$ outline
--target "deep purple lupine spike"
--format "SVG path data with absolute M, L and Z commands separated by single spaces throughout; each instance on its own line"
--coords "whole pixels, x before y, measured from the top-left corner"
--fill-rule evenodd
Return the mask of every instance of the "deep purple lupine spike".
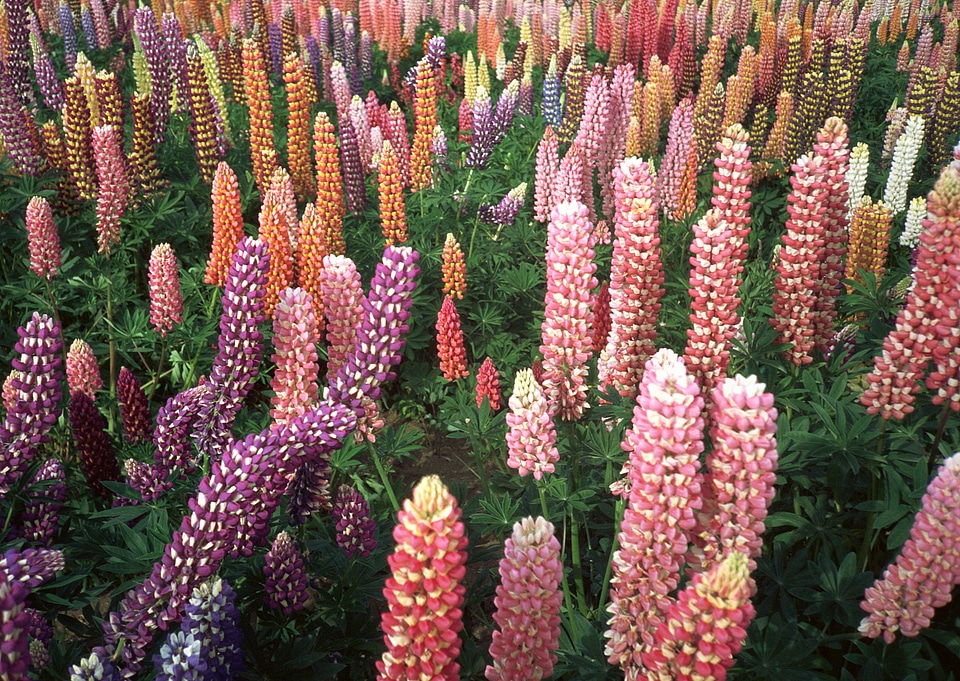
M 322 83 L 323 79 L 321 71 L 320 48 L 316 38 L 312 35 L 308 35 L 305 40 L 305 46 L 308 59 L 308 64 L 312 71 L 314 82 L 318 88 L 322 89 Z
M 109 497 L 111 493 L 102 483 L 107 480 L 116 481 L 121 479 L 119 467 L 109 435 L 106 431 L 107 427 L 106 421 L 90 397 L 81 391 L 74 391 L 71 395 L 69 414 L 71 427 L 82 467 L 93 492 L 103 498 Z
M 28 499 L 21 517 L 19 536 L 28 542 L 49 545 L 58 528 L 59 512 L 66 494 L 63 466 L 59 459 L 51 458 L 44 463 L 32 480 L 32 484 L 43 486 L 39 489 L 30 489 Z
M 18 373 L 12 382 L 17 399 L 16 407 L 7 413 L 5 422 L 0 431 L 0 490 L 4 490 L 17 480 L 36 453 L 38 447 L 49 440 L 47 434 L 59 417 L 61 396 L 61 350 L 60 329 L 52 318 L 35 312 L 27 325 L 18 329 L 19 340 L 14 348 L 18 355 L 11 364 Z
M 346 192 L 346 201 L 348 212 L 361 213 L 366 203 L 366 190 L 363 175 L 363 166 L 358 137 L 355 129 L 349 117 L 345 116 L 339 121 L 340 127 L 340 148 L 342 160 L 344 184 Z
M 472 110 L 472 134 L 471 145 L 465 161 L 466 166 L 472 168 L 484 168 L 494 148 L 493 109 L 489 95 L 481 85 L 477 90 Z
M 151 91 L 150 104 L 154 122 L 154 139 L 158 144 L 164 141 L 170 113 L 169 105 L 172 88 L 170 78 L 170 64 L 164 40 L 159 28 L 157 20 L 150 6 L 140 6 L 134 14 L 134 32 L 141 45 L 146 60 L 151 81 Z
M 23 550 L 11 549 L 0 556 L 0 573 L 4 574 L 10 581 L 21 583 L 28 589 L 32 589 L 51 579 L 56 573 L 64 568 L 65 564 L 62 551 L 57 550 L 28 548 Z
M 65 61 L 68 71 L 72 72 L 75 64 L 78 51 L 77 37 L 76 32 L 73 14 L 71 9 L 65 0 L 61 0 L 59 6 L 58 15 L 64 44 L 65 56 Z
M 280 24 L 273 23 L 268 26 L 268 41 L 270 52 L 270 58 L 271 70 L 273 74 L 278 76 L 282 75 L 283 52 L 282 43 L 282 30 Z
M 309 598 L 307 591 L 307 577 L 299 550 L 290 535 L 285 531 L 278 534 L 270 550 L 266 555 L 264 568 L 265 582 L 265 602 L 271 610 L 281 610 L 285 616 L 302 609 Z
M 368 504 L 364 497 L 355 488 L 342 484 L 338 490 L 334 504 L 333 513 L 336 529 L 336 542 L 345 552 L 348 558 L 352 558 L 358 554 L 365 559 L 377 546 L 375 521 L 371 518 Z
M 39 175 L 45 166 L 45 161 L 39 145 L 39 138 L 33 117 L 24 107 L 15 89 L 16 83 L 10 69 L 0 64 L 0 132 L 3 136 L 9 156 L 20 174 Z M 11 53 L 17 53 L 23 50 L 11 50 Z M 28 41 L 25 33 L 24 42 Z
M 116 387 L 117 399 L 120 411 L 124 437 L 129 444 L 135 444 L 147 440 L 150 434 L 150 417 L 147 397 L 141 386 L 139 379 L 126 367 L 122 367 L 119 373 Z
M 334 7 L 331 11 L 330 16 L 330 29 L 332 48 L 334 59 L 342 63 L 345 61 L 344 28 L 343 16 L 339 8 Z
M 197 496 L 189 501 L 190 514 L 186 515 L 149 577 L 128 592 L 118 608 L 103 624 L 106 644 L 105 653 L 112 655 L 123 642 L 120 654 L 124 677 L 133 676 L 139 670 L 155 632 L 160 628 L 166 629 L 183 617 L 185 604 L 194 588 L 215 573 L 228 552 L 251 556 L 254 547 L 266 538 L 270 517 L 277 507 L 288 477 L 302 463 L 306 450 L 327 457 L 356 426 L 356 415 L 342 405 L 326 402 L 289 423 L 270 428 L 236 443 L 219 460 L 212 463 L 211 472 L 201 480 Z
M 48 50 L 39 27 L 31 31 L 30 40 L 35 75 L 43 102 L 46 107 L 59 110 L 63 104 L 63 94 L 62 87 L 58 79 Z
M 24 47 L 28 42 L 28 8 L 33 4 L 25 0 L 6 0 L 7 44 L 11 47 L 6 52 L 6 65 L 14 90 L 21 105 L 30 105 L 34 100 L 33 90 L 29 77 L 29 58 Z
M 28 629 L 31 617 L 24 610 L 24 603 L 30 591 L 22 583 L 11 580 L 0 571 L 0 615 L 2 622 L 3 645 L 0 649 L 0 668 L 5 678 L 18 679 L 26 679 L 30 659 Z
M 413 292 L 417 286 L 419 253 L 408 247 L 387 246 L 382 259 L 377 266 L 368 295 L 362 300 L 363 320 L 358 330 L 355 346 L 331 382 L 329 394 L 334 402 L 348 406 L 362 418 L 366 415 L 366 405 L 379 399 L 381 392 L 381 384 L 392 379 L 395 375 L 390 368 L 400 363 L 407 333 Z
M 284 494 L 288 501 L 287 510 L 293 524 L 303 525 L 313 513 L 323 509 L 331 509 L 331 503 L 329 489 L 329 482 L 331 471 L 328 463 L 320 457 L 313 461 L 304 463 L 295 473 Z
M 203 400 L 199 414 L 200 426 L 193 435 L 200 452 L 217 459 L 227 447 L 231 436 L 231 427 L 258 372 L 263 350 L 263 336 L 258 327 L 264 320 L 263 304 L 269 261 L 266 243 L 248 237 L 241 240 L 229 270 L 222 300 L 223 314 L 221 318 L 218 351 L 208 381 L 210 393 Z

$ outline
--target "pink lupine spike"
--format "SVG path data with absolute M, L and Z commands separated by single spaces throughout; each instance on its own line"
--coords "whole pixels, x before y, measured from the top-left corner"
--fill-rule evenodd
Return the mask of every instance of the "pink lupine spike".
M 586 406 L 586 389 L 587 365 L 592 347 L 590 332 L 593 322 L 591 303 L 592 292 L 597 286 L 592 229 L 586 206 L 577 201 L 560 203 L 553 209 L 547 231 L 547 289 L 540 351 L 543 356 L 544 375 L 543 384 L 552 415 L 558 414 L 565 420 L 577 420 Z
M 469 373 L 466 367 L 466 354 L 462 329 L 460 323 L 460 319 L 453 296 L 447 294 L 444 298 L 436 323 L 438 352 L 441 372 L 446 380 L 451 381 L 466 377 Z
M 79 391 L 94 399 L 95 393 L 103 387 L 102 380 L 96 358 L 89 344 L 80 339 L 75 339 L 71 345 L 66 358 L 66 373 L 70 392 Z
M 303 414 L 316 403 L 318 392 L 317 380 L 319 367 L 316 346 L 319 336 L 311 295 L 300 288 L 288 288 L 281 292 L 279 302 L 274 312 L 274 333 L 273 340 L 275 352 L 271 359 L 276 367 L 270 384 L 275 393 L 271 400 L 271 416 L 278 423 L 285 423 Z
M 346 357 L 353 348 L 356 336 L 356 330 L 362 319 L 362 303 L 363 295 L 360 277 L 352 260 L 344 256 L 329 255 L 324 257 L 323 269 L 320 274 L 320 285 L 325 302 L 327 345 L 327 378 L 335 376 Z
M 56 275 L 61 265 L 61 248 L 50 205 L 44 197 L 33 197 L 28 204 L 26 215 L 26 224 L 30 257 L 30 268 L 38 277 L 45 278 L 49 281 Z
M 558 147 L 558 140 L 551 126 L 548 125 L 537 149 L 534 206 L 535 219 L 540 222 L 546 222 L 549 218 L 550 210 L 553 204 L 554 187 L 559 170 Z
M 509 401 L 510 412 L 506 414 L 508 454 L 507 464 L 512 468 L 517 469 L 521 477 L 531 473 L 536 480 L 540 480 L 544 473 L 553 473 L 554 465 L 559 459 L 559 453 L 555 445 L 556 433 L 545 396 L 532 370 L 525 369 L 518 372 L 515 378 L 514 389 Z
M 481 406 L 484 398 L 488 399 L 491 410 L 498 411 L 501 407 L 501 390 L 499 378 L 499 374 L 491 358 L 487 356 L 479 369 L 478 368 L 477 374 L 476 397 L 477 407 Z
M 97 228 L 99 252 L 109 255 L 113 245 L 120 242 L 120 221 L 126 209 L 129 198 L 130 189 L 127 173 L 123 159 L 122 144 L 119 130 L 111 126 L 102 126 L 94 129 L 92 139 L 99 188 L 97 194 Z
M 151 323 L 156 331 L 163 337 L 178 324 L 182 321 L 183 306 L 176 257 L 170 245 L 165 243 L 155 247 L 151 255 L 148 273 L 151 307 Z

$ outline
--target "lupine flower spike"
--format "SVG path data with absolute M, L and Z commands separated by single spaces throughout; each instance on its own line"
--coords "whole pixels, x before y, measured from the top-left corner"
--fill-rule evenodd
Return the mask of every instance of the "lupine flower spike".
M 462 300 L 466 290 L 466 268 L 465 259 L 460 244 L 452 234 L 448 232 L 446 236 L 442 253 L 442 262 L 441 266 L 443 285 L 443 293 Z
M 348 558 L 352 558 L 358 555 L 362 558 L 367 558 L 377 545 L 375 521 L 371 518 L 368 504 L 366 500 L 357 490 L 347 485 L 341 485 L 337 492 L 333 507 L 333 514 L 336 530 L 336 540 L 338 545 L 343 548 Z
M 287 532 L 279 532 L 267 554 L 264 567 L 265 583 L 265 601 L 270 609 L 282 611 L 285 616 L 302 609 L 310 597 L 307 592 L 307 577 L 299 550 L 294 541 Z
M 507 464 L 518 471 L 521 478 L 530 472 L 536 480 L 540 480 L 544 473 L 554 473 L 554 464 L 559 461 L 559 453 L 555 445 L 556 433 L 543 390 L 535 378 L 532 370 L 524 369 L 517 373 L 512 394 L 508 401 L 510 412 L 506 414 L 508 454 Z
M 490 409 L 497 412 L 501 406 L 501 390 L 499 378 L 499 374 L 491 358 L 487 356 L 477 372 L 476 399 L 477 407 L 481 407 L 484 397 L 489 400 Z
M 129 197 L 129 185 L 122 155 L 122 143 L 120 139 L 120 130 L 111 126 L 103 126 L 93 129 L 92 142 L 99 186 L 97 193 L 97 228 L 99 252 L 109 255 L 112 246 L 120 241 L 120 221 L 126 209 Z
M 150 436 L 151 420 L 148 407 L 148 401 L 139 381 L 133 373 L 126 367 L 122 367 L 118 376 L 116 389 L 124 436 L 128 443 L 133 444 L 147 440 Z
M 274 312 L 274 333 L 273 340 L 275 352 L 271 359 L 276 367 L 271 382 L 271 387 L 275 393 L 271 400 L 271 417 L 278 423 L 288 423 L 294 418 L 301 416 L 316 404 L 318 393 L 318 357 L 315 345 L 320 339 L 311 295 L 300 288 L 288 288 L 281 292 L 278 304 Z
M 151 255 L 148 272 L 151 306 L 151 323 L 156 331 L 163 337 L 178 324 L 182 321 L 183 308 L 177 261 L 171 246 L 165 243 L 155 247 Z
M 468 376 L 469 372 L 466 367 L 466 354 L 462 329 L 460 323 L 460 318 L 452 295 L 446 295 L 443 301 L 436 324 L 438 353 L 440 360 L 440 368 L 445 380 L 452 381 Z
M 393 533 L 397 548 L 388 560 L 392 574 L 386 581 L 383 591 L 389 609 L 383 613 L 381 625 L 387 650 L 377 663 L 378 681 L 405 678 L 449 679 L 458 677 L 462 613 L 467 539 L 456 500 L 437 476 L 431 475 L 422 479 L 413 490 L 412 498 L 405 500 Z
M 51 280 L 56 275 L 61 264 L 61 248 L 51 208 L 46 199 L 42 197 L 33 197 L 28 204 L 26 215 L 26 228 L 27 228 L 31 270 L 39 277 Z
M 71 345 L 66 357 L 66 373 L 70 392 L 79 391 L 85 393 L 90 399 L 95 399 L 95 393 L 103 387 L 102 380 L 96 358 L 90 346 L 84 341 L 76 338 Z
M 557 659 L 555 653 L 559 645 L 562 566 L 560 559 L 560 544 L 555 535 L 553 525 L 542 517 L 527 517 L 514 525 L 512 536 L 505 541 L 504 557 L 500 562 L 499 569 L 501 580 L 494 603 L 497 609 L 494 618 L 499 628 L 493 632 L 490 651 L 494 664 L 486 666 L 485 675 L 489 681 L 521 681 L 550 678 Z
M 205 274 L 205 283 L 220 287 L 224 285 L 232 258 L 243 235 L 244 226 L 240 193 L 236 175 L 227 163 L 222 161 L 218 164 L 214 177 L 212 189 L 213 219 L 213 243 Z

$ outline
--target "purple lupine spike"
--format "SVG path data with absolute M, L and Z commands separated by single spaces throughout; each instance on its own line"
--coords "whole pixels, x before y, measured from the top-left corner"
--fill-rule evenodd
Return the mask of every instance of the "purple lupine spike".
M 363 174 L 363 167 L 358 136 L 349 116 L 345 116 L 340 119 L 340 144 L 347 209 L 351 212 L 358 213 L 362 212 L 366 204 L 366 191 Z
M 29 175 L 39 175 L 46 164 L 39 145 L 39 138 L 33 117 L 24 107 L 14 88 L 16 84 L 10 69 L 0 64 L 0 129 L 7 148 L 7 153 L 19 173 Z M 12 54 L 22 50 L 11 50 Z M 23 39 L 26 43 L 26 34 Z
M 330 37 L 334 59 L 342 63 L 345 61 L 344 30 L 343 16 L 339 8 L 334 7 L 331 11 L 330 16 Z
M 34 70 L 43 103 L 46 107 L 59 110 L 63 104 L 63 92 L 52 62 L 49 51 L 43 39 L 42 32 L 38 31 L 31 31 L 30 38 L 31 50 L 33 57 Z
M 504 227 L 513 223 L 524 203 L 527 187 L 526 183 L 522 183 L 506 194 L 497 205 L 483 204 L 478 210 L 478 215 L 481 221 L 494 226 Z
M 229 270 L 222 300 L 223 314 L 221 318 L 218 351 L 209 378 L 209 393 L 203 400 L 199 414 L 200 427 L 193 434 L 200 452 L 214 458 L 219 458 L 231 437 L 231 427 L 258 372 L 263 350 L 263 335 L 258 328 L 264 318 L 263 300 L 269 263 L 269 256 L 265 242 L 247 237 L 240 241 Z
M 24 603 L 30 590 L 22 584 L 10 579 L 0 571 L 0 615 L 2 622 L 3 645 L 0 649 L 0 669 L 6 679 L 26 679 L 30 659 L 28 629 L 31 617 L 24 610 Z
M 186 606 L 182 629 L 185 633 L 203 641 L 199 655 L 206 668 L 205 681 L 227 681 L 234 678 L 243 670 L 242 631 L 240 627 L 240 613 L 235 603 L 235 593 L 228 583 L 221 578 L 203 583 L 196 588 Z
M 493 144 L 495 145 L 502 141 L 511 127 L 516 114 L 519 92 L 519 82 L 515 79 L 504 89 L 499 98 L 493 114 L 492 121 L 494 134 L 493 139 Z
M 29 589 L 36 588 L 53 577 L 55 573 L 64 569 L 65 563 L 62 551 L 57 550 L 28 548 L 23 550 L 11 549 L 0 556 L 0 573 L 4 574 L 9 581 L 20 583 Z
M 5 423 L 0 429 L 0 490 L 5 490 L 18 479 L 35 454 L 38 447 L 49 440 L 47 434 L 59 417 L 61 396 L 61 350 L 60 329 L 52 318 L 35 312 L 27 325 L 18 329 L 19 340 L 14 348 L 18 355 L 11 363 L 17 374 L 11 382 L 17 398 L 16 407 L 7 412 Z
M 344 22 L 344 43 L 345 47 L 344 60 L 344 66 L 350 80 L 351 94 L 363 96 L 362 86 L 357 55 L 357 43 L 356 26 L 352 14 L 348 12 Z
M 330 24 L 329 15 L 326 6 L 321 6 L 318 19 L 317 28 L 317 39 L 320 45 L 331 47 Z
M 366 80 L 372 80 L 373 76 L 373 64 L 372 39 L 369 32 L 364 30 L 361 35 L 360 39 L 359 60 L 362 77 Z
M 284 494 L 288 501 L 287 510 L 294 524 L 303 525 L 313 513 L 322 509 L 331 509 L 331 503 L 329 489 L 329 481 L 331 473 L 329 464 L 321 458 L 312 461 L 308 461 L 298 468 Z
M 493 127 L 493 110 L 490 98 L 483 86 L 478 86 L 474 100 L 472 112 L 472 135 L 471 146 L 467 154 L 465 165 L 471 168 L 484 168 L 493 150 L 495 134 Z
M 200 679 L 205 669 L 201 668 L 199 654 L 203 641 L 181 631 L 171 632 L 157 654 L 153 655 L 153 662 L 157 672 L 156 681 L 184 681 L 188 679 Z
M 442 128 L 439 124 L 434 127 L 433 136 L 431 142 L 431 153 L 435 163 L 442 166 L 446 166 L 448 150 L 447 138 Z
M 438 35 L 431 38 L 427 43 L 425 56 L 431 67 L 436 71 L 440 69 L 446 56 L 446 42 L 443 36 Z
M 31 638 L 37 639 L 45 644 L 50 642 L 53 638 L 54 632 L 53 628 L 41 612 L 34 608 L 26 608 L 25 611 L 28 615 L 30 619 L 28 627 L 28 633 Z
M 119 373 L 116 386 L 117 399 L 120 412 L 124 437 L 128 444 L 136 444 L 147 440 L 150 435 L 150 415 L 148 405 L 148 400 L 139 380 L 128 367 L 122 367 Z
M 69 414 L 71 427 L 82 467 L 93 492 L 103 498 L 110 497 L 110 491 L 102 485 L 103 481 L 116 481 L 121 479 L 119 467 L 109 435 L 106 431 L 107 425 L 106 421 L 90 397 L 81 391 L 74 391 L 71 395 Z
M 63 466 L 59 459 L 51 458 L 44 463 L 32 480 L 32 485 L 41 485 L 42 489 L 30 489 L 28 499 L 21 517 L 19 536 L 28 542 L 49 545 L 58 528 L 59 512 L 66 495 Z
M 80 660 L 79 664 L 71 666 L 70 673 L 70 681 L 120 681 L 121 675 L 111 662 L 108 655 L 101 650 L 96 650 L 90 655 Z
M 98 50 L 102 47 L 99 45 L 94 20 L 90 7 L 81 7 L 81 28 L 89 50 Z
M 187 99 L 189 95 L 189 89 L 187 77 L 187 47 L 188 41 L 184 41 L 182 29 L 174 13 L 167 13 L 162 16 L 161 23 L 161 30 L 169 62 L 169 71 L 177 92 L 179 105 L 182 109 L 187 108 Z
M 160 32 L 157 20 L 150 6 L 139 6 L 134 15 L 134 32 L 141 45 L 148 68 L 152 87 L 150 100 L 151 112 L 155 124 L 154 138 L 157 143 L 164 142 L 170 113 L 169 105 L 172 88 L 169 74 L 170 64 L 164 39 Z
M 368 504 L 365 498 L 353 487 L 342 484 L 338 490 L 333 509 L 333 513 L 336 529 L 336 542 L 345 552 L 348 558 L 352 558 L 358 554 L 365 559 L 377 546 L 375 521 L 371 518 Z
M 312 70 L 314 82 L 318 88 L 322 88 L 322 82 L 320 48 L 316 38 L 312 35 L 308 35 L 305 40 L 305 45 L 309 66 Z
M 271 23 L 268 27 L 268 41 L 270 52 L 270 61 L 272 73 L 278 76 L 282 75 L 283 52 L 282 43 L 282 30 L 280 25 L 276 23 Z
M 11 46 L 5 53 L 6 67 L 19 104 L 28 105 L 34 101 L 33 91 L 29 76 L 30 65 L 27 53 L 23 48 L 28 42 L 29 26 L 27 8 L 33 4 L 26 0 L 6 0 L 7 45 Z
M 352 409 L 360 419 L 366 417 L 368 406 L 380 398 L 382 383 L 393 379 L 395 375 L 391 368 L 400 363 L 407 333 L 413 292 L 417 286 L 419 253 L 408 247 L 388 246 L 384 252 L 382 260 L 377 266 L 369 292 L 362 302 L 363 318 L 358 330 L 353 352 L 349 354 L 331 382 L 329 393 L 331 399 Z
M 64 44 L 65 54 L 65 61 L 68 71 L 72 72 L 74 68 L 78 51 L 77 37 L 76 32 L 73 14 L 71 9 L 65 0 L 61 0 L 59 7 L 58 15 Z
M 294 612 L 303 609 L 309 598 L 307 591 L 307 577 L 299 550 L 289 534 L 285 531 L 278 534 L 266 556 L 264 568 L 265 582 L 265 593 L 264 601 L 271 610 L 281 610 L 284 615 L 290 615 Z
M 267 536 L 270 518 L 278 504 L 287 479 L 303 460 L 305 450 L 311 450 L 326 458 L 356 426 L 356 417 L 348 408 L 328 401 L 289 423 L 267 429 L 236 443 L 218 460 L 213 461 L 210 473 L 200 481 L 198 493 L 189 503 L 190 513 L 184 517 L 160 560 L 146 579 L 128 592 L 118 608 L 103 624 L 106 644 L 105 653 L 111 656 L 123 643 L 120 653 L 124 676 L 132 676 L 139 670 L 155 631 L 181 619 L 186 601 L 194 588 L 214 574 L 229 551 L 252 556 L 253 547 Z

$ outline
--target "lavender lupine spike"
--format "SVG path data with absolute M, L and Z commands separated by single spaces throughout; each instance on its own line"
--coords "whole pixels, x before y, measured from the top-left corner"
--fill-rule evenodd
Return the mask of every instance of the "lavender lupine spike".
M 493 114 L 494 146 L 503 140 L 509 131 L 515 117 L 519 95 L 519 81 L 515 80 L 501 93 Z
M 172 89 L 169 75 L 170 65 L 163 36 L 161 35 L 157 20 L 150 6 L 140 6 L 134 14 L 134 32 L 142 48 L 146 60 L 151 81 L 150 105 L 154 126 L 154 141 L 160 143 L 164 142 L 170 113 L 169 101 Z
M 40 32 L 31 32 L 30 39 L 31 49 L 33 57 L 34 70 L 43 103 L 49 108 L 59 110 L 63 104 L 63 94 L 62 87 L 58 79 L 47 47 Z
M 91 9 L 87 6 L 81 6 L 81 28 L 89 50 L 95 50 L 101 49 L 97 37 L 95 24 Z
M 281 610 L 283 614 L 288 616 L 297 611 L 302 610 L 309 599 L 307 591 L 307 576 L 298 546 L 286 531 L 278 534 L 265 558 L 264 572 L 265 578 L 265 594 L 264 601 L 271 610 Z
M 198 657 L 206 663 L 206 681 L 233 679 L 243 669 L 242 632 L 240 628 L 240 613 L 235 603 L 235 594 L 229 583 L 221 579 L 203 583 L 197 587 L 185 609 L 186 613 L 182 625 L 183 632 L 203 641 Z
M 59 21 L 63 38 L 65 54 L 65 61 L 68 71 L 72 72 L 75 64 L 78 51 L 77 37 L 72 10 L 65 0 L 61 0 L 58 11 Z
M 543 80 L 543 94 L 541 107 L 543 116 L 547 124 L 556 129 L 562 124 L 562 110 L 560 94 L 560 80 L 556 68 L 556 56 L 552 56 L 551 59 L 549 69 Z
M 465 161 L 465 166 L 473 168 L 483 168 L 488 160 L 494 146 L 493 117 L 493 110 L 490 98 L 485 88 L 480 84 L 477 88 L 472 111 L 472 142 Z
M 154 665 L 157 671 L 156 681 L 183 681 L 189 679 L 200 679 L 204 670 L 200 668 L 199 655 L 202 641 L 178 631 L 170 633 L 158 653 L 153 656 Z
M 32 485 L 43 485 L 43 489 L 32 489 L 28 491 L 28 499 L 21 517 L 18 535 L 28 542 L 49 545 L 58 528 L 59 511 L 66 495 L 63 466 L 59 459 L 51 458 L 44 463 L 32 480 Z
M 251 556 L 253 546 L 264 539 L 269 528 L 269 519 L 279 503 L 286 481 L 296 467 L 302 463 L 305 451 L 311 448 L 325 456 L 338 447 L 357 423 L 354 414 L 343 406 L 326 402 L 291 422 L 250 435 L 233 445 L 220 459 L 213 462 L 211 472 L 200 481 L 198 493 L 189 503 L 190 514 L 185 517 L 149 577 L 128 592 L 118 608 L 103 624 L 106 646 L 103 652 L 111 656 L 119 649 L 125 677 L 133 676 L 141 668 L 143 659 L 157 629 L 180 620 L 187 600 L 195 587 L 216 572 L 230 549 Z
M 331 382 L 329 394 L 334 403 L 342 404 L 355 411 L 360 419 L 364 418 L 369 407 L 380 398 L 382 384 L 394 378 L 392 367 L 400 363 L 407 333 L 413 293 L 417 286 L 419 253 L 408 247 L 387 246 L 382 259 L 377 266 L 368 295 L 362 300 L 363 320 L 358 330 L 355 346 Z
M 336 542 L 345 552 L 348 558 L 352 558 L 358 554 L 365 559 L 377 546 L 375 521 L 371 518 L 368 503 L 359 491 L 347 485 L 341 485 L 338 490 L 333 509 L 333 513 L 336 529 Z
M 161 30 L 169 62 L 169 72 L 172 78 L 172 84 L 176 88 L 178 107 L 185 110 L 189 96 L 187 74 L 187 43 L 184 39 L 180 24 L 175 14 L 167 13 L 162 16 L 161 23 Z
M 278 24 L 274 23 L 267 27 L 268 33 L 269 55 L 272 74 L 278 76 L 282 75 L 283 48 L 282 47 L 282 29 Z
M 231 435 L 231 427 L 258 372 L 263 350 L 263 335 L 258 328 L 264 318 L 264 296 L 270 255 L 264 242 L 246 237 L 239 244 L 229 270 L 222 300 L 223 310 L 220 325 L 219 349 L 209 377 L 209 394 L 203 398 L 199 414 L 200 427 L 195 431 L 193 436 L 201 452 L 216 458 L 227 448 Z
M 495 206 L 483 203 L 478 210 L 478 215 L 481 221 L 491 225 L 502 227 L 512 224 L 523 205 L 525 199 L 527 184 L 522 183 L 513 189 Z
M 120 681 L 121 677 L 120 673 L 113 665 L 107 655 L 95 651 L 89 656 L 84 658 L 76 665 L 71 666 L 70 673 L 70 681 Z
M 18 479 L 35 454 L 38 447 L 48 441 L 47 433 L 56 422 L 60 414 L 61 388 L 61 350 L 60 329 L 52 318 L 35 312 L 27 325 L 18 329 L 19 340 L 14 347 L 19 356 L 12 361 L 13 369 L 19 374 L 11 381 L 17 396 L 17 406 L 7 413 L 5 423 L 0 428 L 0 490 L 5 490 Z
M 446 167 L 447 163 L 448 149 L 447 138 L 442 128 L 438 123 L 434 128 L 431 146 L 431 152 L 434 163 L 440 166 Z
M 351 94 L 355 96 L 363 96 L 361 76 L 359 66 L 357 62 L 357 46 L 356 27 L 351 14 L 348 13 L 344 25 L 344 39 L 345 45 L 344 66 L 349 78 L 350 90 Z

